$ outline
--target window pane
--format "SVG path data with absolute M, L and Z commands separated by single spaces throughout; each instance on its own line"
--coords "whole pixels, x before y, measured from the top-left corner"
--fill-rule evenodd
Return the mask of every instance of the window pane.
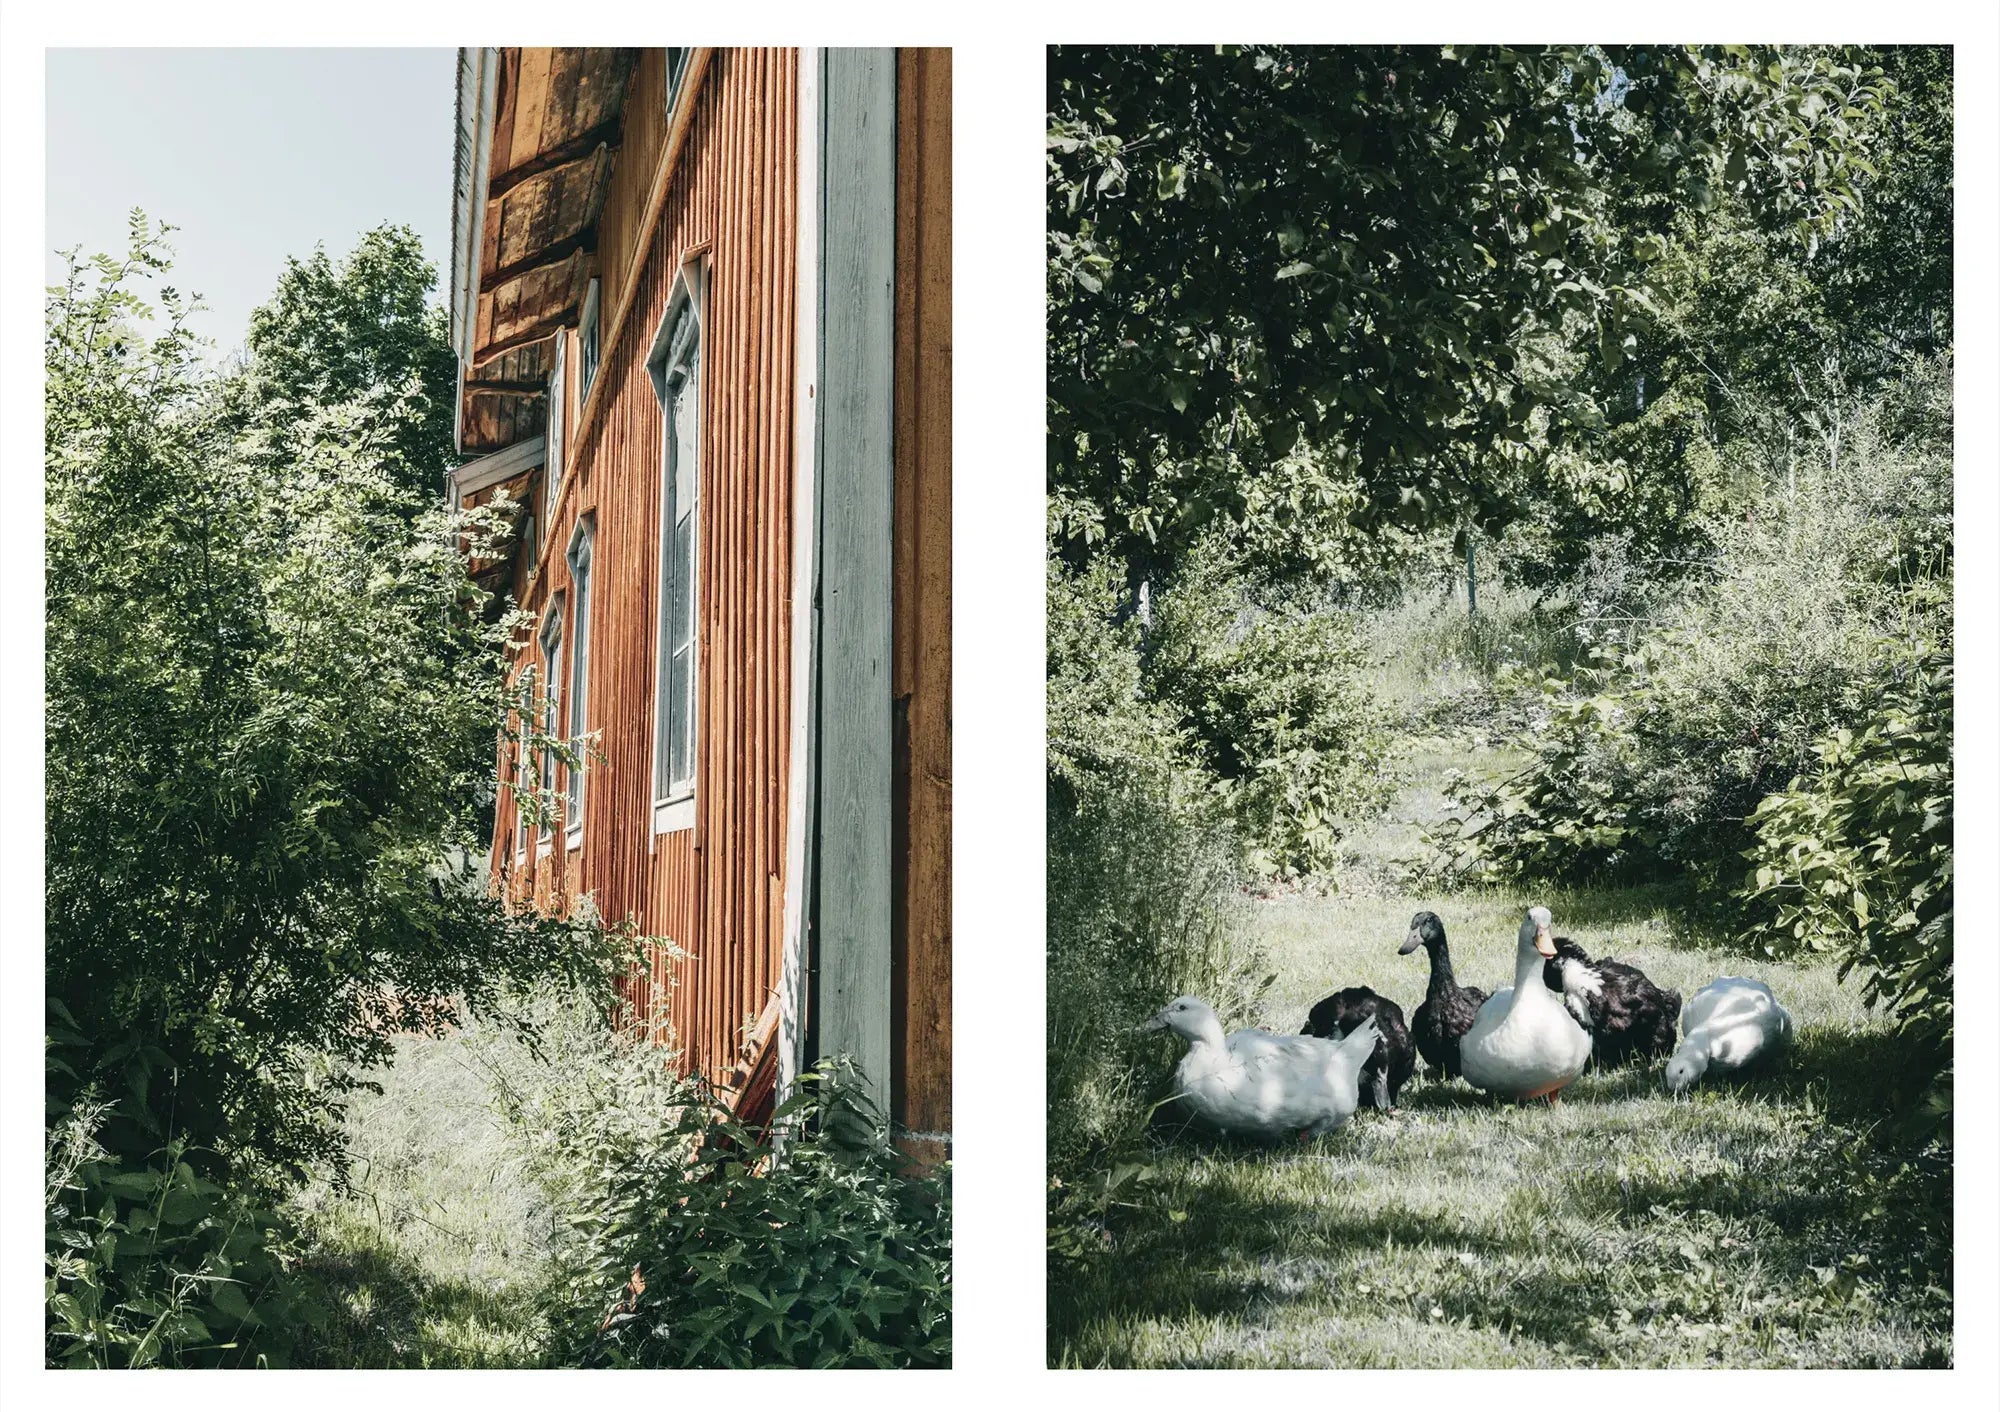
M 694 380 L 691 374 L 682 378 L 675 386 L 672 393 L 672 416 L 674 431 L 674 489 L 673 512 L 676 517 L 685 519 L 692 512 L 696 492 L 696 472 L 698 464 L 696 446 L 697 408 L 694 393 Z
M 681 519 L 674 527 L 670 580 L 669 650 L 683 650 L 692 639 L 692 521 L 690 517 Z
M 691 700 L 688 692 L 691 654 L 684 646 L 673 655 L 670 670 L 670 752 L 669 785 L 679 785 L 691 779 L 689 764 L 691 752 Z
M 576 568 L 576 601 L 571 664 L 570 703 L 570 736 L 579 737 L 588 730 L 586 706 L 589 647 L 589 565 L 587 555 Z M 580 821 L 583 780 L 583 770 L 574 768 L 569 771 L 567 792 L 570 808 L 569 823 L 574 824 Z

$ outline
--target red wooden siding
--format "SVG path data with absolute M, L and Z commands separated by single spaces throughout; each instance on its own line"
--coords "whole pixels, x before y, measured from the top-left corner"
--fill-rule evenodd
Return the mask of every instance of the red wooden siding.
M 944 1157 L 951 1125 L 951 391 L 952 387 L 951 50 L 903 49 L 898 53 L 898 100 L 895 444 L 894 685 L 897 712 L 895 827 L 896 834 L 893 1105 L 912 1155 L 927 1161 Z
M 664 152 L 664 125 L 641 115 L 665 103 L 658 53 L 643 55 L 628 97 L 628 147 L 606 198 L 605 338 L 588 420 L 579 425 L 575 378 L 570 378 L 567 447 L 559 502 L 540 534 L 539 570 L 524 569 L 516 591 L 537 614 L 570 585 L 565 551 L 578 516 L 595 513 L 587 722 L 601 737 L 586 783 L 581 850 L 565 854 L 559 825 L 550 858 L 505 882 L 511 895 L 554 910 L 589 892 L 604 916 L 668 938 L 687 955 L 677 963 L 660 954 L 629 991 L 639 1012 L 668 1021 L 691 1067 L 726 1085 L 736 1068 L 747 1032 L 765 1012 L 778 979 L 783 908 L 790 651 L 797 56 L 791 51 L 721 49 L 689 77 L 693 105 L 685 137 L 672 152 L 664 203 L 648 235 L 633 208 L 654 187 L 656 172 L 632 173 L 633 158 Z M 653 837 L 651 796 L 661 487 L 661 412 L 644 362 L 682 264 L 697 254 L 706 257 L 702 342 L 701 484 L 698 517 L 698 754 L 695 828 Z M 629 312 L 614 331 L 609 325 L 624 279 L 622 244 L 635 239 L 640 272 Z

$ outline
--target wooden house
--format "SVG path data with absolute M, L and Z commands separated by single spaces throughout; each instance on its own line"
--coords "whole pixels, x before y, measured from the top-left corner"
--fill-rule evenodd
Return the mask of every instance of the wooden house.
M 629 985 L 629 1000 L 696 1071 L 746 1110 L 762 1109 L 801 1066 L 838 1053 L 855 1058 L 920 1161 L 945 1156 L 950 1142 L 950 719 L 951 67 L 949 50 L 500 49 L 460 51 L 450 315 L 461 374 L 452 503 L 470 507 L 504 494 L 521 509 L 510 553 L 474 571 L 535 616 L 511 667 L 536 673 L 548 733 L 592 742 L 583 771 L 503 745 L 502 780 L 544 786 L 560 804 L 546 827 L 525 817 L 511 784 L 498 792 L 491 881 L 519 904 L 557 912 L 589 897 L 603 916 L 671 941 Z

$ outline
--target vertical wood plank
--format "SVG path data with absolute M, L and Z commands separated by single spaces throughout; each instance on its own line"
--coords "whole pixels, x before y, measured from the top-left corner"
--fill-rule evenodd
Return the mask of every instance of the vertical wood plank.
M 852 1055 L 886 1109 L 891 1075 L 892 548 L 895 196 L 895 62 L 893 50 L 833 49 L 825 55 L 823 152 L 821 456 L 821 644 L 817 1042 L 820 1053 Z
M 897 708 L 895 998 L 896 1025 L 894 1113 L 907 1151 L 922 1162 L 948 1157 L 951 1126 L 952 843 L 951 434 L 952 425 L 951 50 L 905 48 L 898 53 L 895 479 L 895 698 Z

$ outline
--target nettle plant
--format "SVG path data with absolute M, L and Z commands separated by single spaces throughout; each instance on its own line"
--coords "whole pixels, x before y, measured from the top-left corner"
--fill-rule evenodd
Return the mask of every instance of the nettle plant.
M 287 1219 L 249 1194 L 197 1175 L 204 1155 L 151 1116 L 143 1103 L 127 1105 L 159 1139 L 159 1147 L 126 1162 L 96 1140 L 116 1105 L 92 1092 L 74 1090 L 75 1071 L 65 1056 L 82 1056 L 90 1047 L 59 1002 L 51 1002 L 48 1067 L 57 1116 L 47 1129 L 45 1157 L 45 1353 L 50 1367 L 284 1366 L 302 1327 L 323 1325 L 328 1314 L 313 1292 L 290 1278 L 285 1261 L 294 1236 Z M 143 1095 L 150 1074 L 171 1061 L 162 1051 L 136 1045 L 123 1059 Z
M 573 1155 L 601 1175 L 572 1222 L 579 1240 L 571 1276 L 551 1313 L 558 1362 L 625 1367 L 943 1367 L 951 1360 L 951 1212 L 948 1168 L 912 1176 L 887 1122 L 862 1089 L 851 1065 L 837 1059 L 805 1074 L 765 1128 L 752 1127 L 691 1083 L 671 1123 L 635 1134 L 599 1123 L 576 1130 L 587 1146 Z

